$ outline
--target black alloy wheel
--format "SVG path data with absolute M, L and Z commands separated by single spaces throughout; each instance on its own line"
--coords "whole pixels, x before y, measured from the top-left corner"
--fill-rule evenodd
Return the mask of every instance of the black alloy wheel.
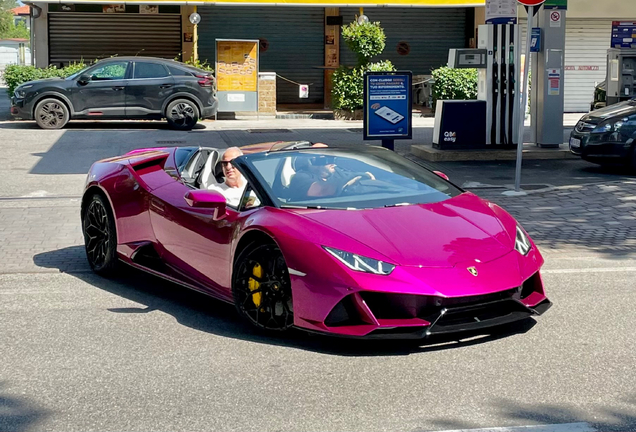
M 92 270 L 101 275 L 106 276 L 114 274 L 116 270 L 118 262 L 116 249 L 117 243 L 117 239 L 115 222 L 109 205 L 101 195 L 96 194 L 87 202 L 82 219 L 83 235 L 84 233 L 86 255 Z
M 235 305 L 240 314 L 248 321 L 261 329 L 279 331 L 288 330 L 293 324 L 293 310 L 291 284 L 286 263 L 280 249 L 274 244 L 253 244 L 244 249 L 240 254 L 235 263 L 232 288 Z
M 199 119 L 199 111 L 196 105 L 192 101 L 184 99 L 178 99 L 169 104 L 166 110 L 166 117 L 170 127 L 179 130 L 191 130 L 197 123 Z
M 35 110 L 34 115 L 37 125 L 43 129 L 61 129 L 67 124 L 70 118 L 69 110 L 64 103 L 57 99 L 48 98 L 39 102 Z

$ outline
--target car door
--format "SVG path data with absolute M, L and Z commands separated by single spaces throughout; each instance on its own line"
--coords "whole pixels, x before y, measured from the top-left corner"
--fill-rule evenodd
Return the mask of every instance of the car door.
M 125 89 L 130 65 L 130 61 L 113 61 L 105 63 L 100 63 L 77 78 L 76 85 L 73 89 L 71 96 L 76 116 L 103 117 L 123 117 L 125 113 Z M 82 81 L 83 77 L 87 77 L 87 81 Z
M 185 200 L 186 193 L 195 189 L 179 181 L 174 181 L 154 191 L 149 206 L 151 223 L 162 259 L 170 266 L 198 282 L 210 287 L 212 293 L 223 298 L 231 299 L 231 263 L 232 241 L 238 233 L 241 217 L 237 209 L 228 206 L 224 218 L 215 218 L 215 209 L 191 207 Z
M 163 107 L 164 103 L 174 91 L 174 79 L 170 74 L 166 66 L 159 62 L 145 61 L 134 61 L 132 78 L 126 88 L 126 113 L 128 117 L 163 116 Z

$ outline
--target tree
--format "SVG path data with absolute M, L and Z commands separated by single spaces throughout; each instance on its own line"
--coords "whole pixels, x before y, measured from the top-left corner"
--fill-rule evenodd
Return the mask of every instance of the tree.
M 332 80 L 332 104 L 334 109 L 344 111 L 345 118 L 349 118 L 363 107 L 363 91 L 364 83 L 363 79 L 365 71 L 394 71 L 396 67 L 388 60 L 371 63 L 371 59 L 382 53 L 385 47 L 386 36 L 379 22 L 354 22 L 342 27 L 342 35 L 346 44 L 356 55 L 358 64 L 352 68 L 343 65 L 333 73 Z
M 30 34 L 24 22 L 15 23 L 13 14 L 10 9 L 16 6 L 16 2 L 12 0 L 0 0 L 0 39 L 19 38 L 28 39 L 30 38 Z

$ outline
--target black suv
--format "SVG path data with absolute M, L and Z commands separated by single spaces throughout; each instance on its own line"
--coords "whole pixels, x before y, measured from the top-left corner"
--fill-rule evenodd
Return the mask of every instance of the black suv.
M 67 78 L 53 78 L 28 82 L 17 87 L 12 98 L 11 113 L 16 117 L 24 119 L 34 119 L 42 129 L 58 129 L 64 127 L 70 119 L 166 119 L 173 129 L 187 130 L 192 129 L 200 118 L 212 117 L 216 114 L 217 104 L 215 81 L 212 73 L 174 61 L 145 57 L 116 57 L 103 60 Z

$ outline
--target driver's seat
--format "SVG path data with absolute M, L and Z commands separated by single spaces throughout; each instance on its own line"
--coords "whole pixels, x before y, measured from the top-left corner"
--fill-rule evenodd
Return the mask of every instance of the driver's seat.
M 208 189 L 209 185 L 214 185 L 218 183 L 217 179 L 215 176 L 215 168 L 217 164 L 219 157 L 219 153 L 216 151 L 212 151 L 208 157 L 205 164 L 200 176 L 199 187 L 201 189 Z

